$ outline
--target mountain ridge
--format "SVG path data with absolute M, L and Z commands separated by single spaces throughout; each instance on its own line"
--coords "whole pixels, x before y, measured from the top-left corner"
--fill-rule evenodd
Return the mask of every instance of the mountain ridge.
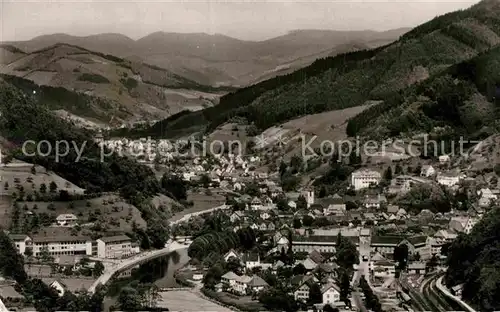
M 192 33 L 156 32 L 142 37 L 136 40 L 120 34 L 108 33 L 85 36 L 75 36 L 63 34 L 42 35 L 26 41 L 12 42 L 3 42 L 26 52 L 30 52 L 60 42 L 76 45 L 91 50 L 133 60 L 137 60 L 164 68 L 203 85 L 230 85 L 237 86 L 246 85 L 259 79 L 260 74 L 268 75 L 269 72 L 296 59 L 304 58 L 309 61 L 299 60 L 300 64 L 310 64 L 312 55 L 326 49 L 337 50 L 336 46 L 362 41 L 370 46 L 383 44 L 396 39 L 407 29 L 400 29 L 388 37 L 384 32 L 369 31 L 341 32 L 327 30 L 315 31 L 318 35 L 301 36 L 297 39 L 292 35 L 284 35 L 262 41 L 246 41 L 220 34 Z
M 290 74 L 273 78 L 239 90 L 222 97 L 219 105 L 202 111 L 183 115 L 180 119 L 163 122 L 156 128 L 167 133 L 182 133 L 182 126 L 188 119 L 190 125 L 198 124 L 200 129 L 209 132 L 228 121 L 236 119 L 244 119 L 262 130 L 294 118 L 310 114 L 362 105 L 365 101 L 385 100 L 389 102 L 403 90 L 441 73 L 451 66 L 467 60 L 500 44 L 500 7 L 496 1 L 493 6 L 482 3 L 465 10 L 445 14 L 417 27 L 401 37 L 398 41 L 374 49 L 347 53 L 315 61 L 313 64 Z M 151 134 L 164 135 L 153 130 Z M 492 13 L 491 7 L 497 8 Z
M 132 61 L 65 43 L 58 43 L 29 53 L 23 53 L 0 68 L 0 73 L 6 80 L 27 92 L 37 92 L 42 103 L 55 110 L 63 109 L 75 115 L 106 123 L 112 121 L 126 121 L 140 117 L 144 119 L 161 118 L 185 109 L 190 106 L 212 105 L 216 103 L 217 93 L 224 90 L 202 85 L 153 65 Z M 195 92 L 199 92 L 198 96 L 189 96 Z M 178 90 L 173 94 L 168 90 Z M 186 90 L 184 96 L 181 90 Z

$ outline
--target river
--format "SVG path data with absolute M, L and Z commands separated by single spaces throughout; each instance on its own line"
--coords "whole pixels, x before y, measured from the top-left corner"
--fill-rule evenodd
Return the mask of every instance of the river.
M 109 311 L 109 308 L 115 303 L 121 289 L 129 285 L 132 287 L 136 283 L 153 283 L 160 288 L 167 288 L 181 286 L 176 283 L 174 275 L 175 271 L 183 267 L 188 263 L 190 258 L 187 253 L 187 248 L 183 248 L 172 252 L 165 256 L 153 259 L 141 265 L 133 270 L 131 277 L 114 281 L 109 284 L 108 297 L 106 297 L 104 304 L 105 311 Z

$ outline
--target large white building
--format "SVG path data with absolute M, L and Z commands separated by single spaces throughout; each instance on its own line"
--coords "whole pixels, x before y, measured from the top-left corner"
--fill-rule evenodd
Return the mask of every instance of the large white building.
M 45 248 L 51 256 L 66 255 L 85 255 L 92 256 L 92 240 L 87 237 L 68 236 L 60 237 L 53 237 L 35 236 L 32 241 L 33 254 L 36 258 Z
M 97 256 L 100 258 L 107 258 L 112 259 L 128 257 L 134 253 L 132 249 L 132 244 L 131 240 L 128 236 L 124 235 L 104 237 L 97 239 Z
M 379 184 L 382 178 L 381 174 L 379 172 L 371 170 L 365 169 L 361 169 L 352 173 L 351 178 L 351 183 L 352 187 L 356 190 L 358 190 L 370 187 L 371 185 L 375 185 Z
M 462 174 L 449 172 L 445 172 L 443 173 L 439 173 L 437 177 L 437 182 L 442 185 L 449 187 L 452 187 L 458 184 L 464 177 Z

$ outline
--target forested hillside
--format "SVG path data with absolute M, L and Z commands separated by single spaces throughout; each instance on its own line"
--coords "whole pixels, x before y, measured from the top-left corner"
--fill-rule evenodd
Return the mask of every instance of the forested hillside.
M 500 15 L 498 1 L 484 1 L 469 9 L 444 15 L 418 27 L 393 44 L 372 50 L 348 53 L 329 58 L 318 60 L 310 66 L 285 76 L 277 77 L 237 91 L 221 98 L 220 104 L 214 107 L 161 122 L 151 129 L 148 134 L 160 136 L 169 136 L 187 128 L 191 130 L 205 128 L 209 131 L 234 117 L 243 117 L 261 129 L 274 125 L 299 116 L 360 105 L 367 100 L 382 100 L 396 96 L 401 91 L 444 71 L 450 66 L 469 59 L 491 48 L 500 43 L 500 24 L 497 19 Z
M 496 47 L 470 60 L 464 61 L 449 68 L 442 73 L 434 76 L 417 86 L 407 89 L 381 104 L 370 108 L 349 121 L 347 131 L 349 135 L 366 135 L 375 134 L 382 137 L 396 136 L 401 133 L 416 132 L 431 132 L 438 127 L 446 132 L 447 137 L 464 136 L 470 138 L 482 138 L 498 131 L 498 126 L 500 86 L 500 47 Z
M 462 235 L 458 237 L 448 249 L 448 258 L 447 262 L 449 266 L 446 275 L 446 282 L 449 287 L 464 283 L 462 295 L 465 300 L 474 304 L 478 311 L 496 311 L 500 310 L 500 286 L 498 281 L 500 280 L 500 209 L 496 207 L 478 223 L 474 227 L 472 231 L 469 235 Z
M 55 172 L 70 181 L 90 191 L 120 191 L 129 198 L 139 194 L 143 196 L 153 195 L 160 191 L 159 184 L 150 169 L 131 160 L 113 155 L 105 158 L 105 162 L 100 160 L 100 148 L 94 143 L 90 134 L 84 130 L 75 127 L 71 124 L 58 118 L 44 106 L 37 103 L 31 95 L 22 92 L 5 82 L 0 80 L 0 136 L 12 144 L 15 155 L 21 159 L 41 165 Z M 21 145 L 27 140 L 32 140 L 36 142 L 47 140 L 52 146 L 51 150 L 42 147 L 41 152 L 49 154 L 45 157 L 29 157 L 21 153 Z M 56 141 L 65 141 L 69 143 L 71 148 L 67 156 L 61 157 L 59 161 L 55 160 L 55 147 Z M 77 162 L 78 156 L 73 144 L 80 148 L 84 147 L 82 156 Z M 27 148 L 33 148 L 33 145 L 28 145 Z M 60 153 L 64 152 L 62 145 Z

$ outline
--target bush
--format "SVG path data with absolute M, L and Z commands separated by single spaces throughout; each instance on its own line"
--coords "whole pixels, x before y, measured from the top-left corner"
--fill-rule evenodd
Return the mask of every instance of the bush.
M 136 80 L 132 78 L 126 78 L 128 79 L 123 78 L 119 81 L 130 91 L 132 89 L 136 88 L 138 84 L 137 80 Z
M 82 73 L 78 78 L 79 81 L 85 81 L 95 83 L 99 83 L 97 84 L 104 83 L 109 83 L 110 81 L 105 77 L 98 74 L 88 73 Z

